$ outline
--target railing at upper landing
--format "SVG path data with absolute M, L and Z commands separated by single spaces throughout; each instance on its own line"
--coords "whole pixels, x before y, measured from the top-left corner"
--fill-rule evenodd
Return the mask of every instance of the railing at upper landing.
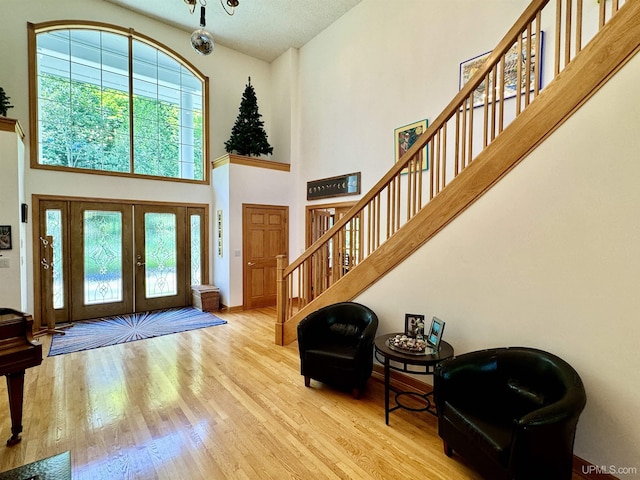
M 623 8 L 637 8 L 640 0 L 588 0 L 534 0 L 481 65 L 475 65 L 476 71 L 444 110 L 389 171 L 352 209 L 289 266 L 281 256 L 278 268 L 278 308 L 276 328 L 276 344 L 286 344 L 292 340 L 291 328 L 314 307 L 310 303 L 344 277 L 356 276 L 357 266 L 395 236 L 401 228 L 422 211 L 426 205 L 444 192 L 498 138 L 508 125 L 530 108 L 542 91 L 540 71 L 543 33 L 546 52 L 553 52 L 553 69 L 547 75 L 547 84 L 563 73 L 592 38 Z M 539 140 L 528 138 L 524 129 L 515 141 L 528 144 L 531 150 Z M 378 276 L 387 272 L 377 265 Z

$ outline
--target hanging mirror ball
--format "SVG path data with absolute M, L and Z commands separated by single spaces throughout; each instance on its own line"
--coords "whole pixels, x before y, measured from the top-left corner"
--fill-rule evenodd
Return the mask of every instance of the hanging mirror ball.
M 208 55 L 212 53 L 214 49 L 214 43 L 213 36 L 209 32 L 202 28 L 193 32 L 191 36 L 191 44 L 194 50 L 198 53 L 202 55 Z

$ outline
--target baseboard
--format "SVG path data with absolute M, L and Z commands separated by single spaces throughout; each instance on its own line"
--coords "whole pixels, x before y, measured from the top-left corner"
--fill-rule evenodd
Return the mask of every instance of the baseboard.
M 230 307 L 222 304 L 221 303 L 220 308 L 221 310 L 230 313 L 232 313 L 244 311 L 244 309 L 242 305 Z
M 587 480 L 619 480 L 619 478 L 605 472 L 612 467 L 606 466 L 596 466 L 579 457 L 574 454 L 573 461 L 573 473 Z M 432 386 L 425 382 L 414 377 L 398 371 L 390 370 L 390 383 L 391 387 L 400 391 L 414 391 L 423 394 L 432 391 Z M 372 378 L 377 381 L 384 383 L 384 367 L 378 364 L 374 364 Z
M 390 370 L 390 385 L 394 388 L 400 391 L 406 391 L 411 390 L 423 394 L 430 392 L 432 390 L 432 386 L 427 383 L 409 375 L 394 370 Z M 372 377 L 381 382 L 384 382 L 384 367 L 378 364 L 374 364 Z

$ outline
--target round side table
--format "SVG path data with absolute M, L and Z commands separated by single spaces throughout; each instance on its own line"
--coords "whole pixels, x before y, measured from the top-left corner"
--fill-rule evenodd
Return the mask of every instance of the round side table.
M 390 369 L 406 373 L 433 376 L 435 367 L 438 363 L 454 355 L 454 349 L 448 342 L 441 341 L 437 352 L 424 354 L 405 353 L 391 348 L 387 343 L 388 339 L 395 337 L 399 333 L 393 333 L 378 336 L 374 341 L 376 359 L 384 365 L 385 405 L 385 423 L 389 425 L 389 413 L 397 409 L 401 408 L 413 411 L 426 411 L 437 416 L 435 405 L 430 401 L 434 393 L 433 389 L 426 394 L 410 391 L 398 391 L 390 387 Z M 403 396 L 421 397 L 426 402 L 426 406 L 421 408 L 410 407 L 402 404 L 401 400 Z M 395 392 L 395 406 L 390 407 L 390 389 Z

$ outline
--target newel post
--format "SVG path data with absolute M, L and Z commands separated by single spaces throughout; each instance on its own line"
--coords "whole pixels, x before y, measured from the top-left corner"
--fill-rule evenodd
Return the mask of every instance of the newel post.
M 284 277 L 284 271 L 288 265 L 288 258 L 284 255 L 279 255 L 275 257 L 277 261 L 276 270 L 277 294 L 277 308 L 275 330 L 275 343 L 278 345 L 284 345 L 284 324 L 286 320 L 286 308 L 288 295 L 286 279 Z

